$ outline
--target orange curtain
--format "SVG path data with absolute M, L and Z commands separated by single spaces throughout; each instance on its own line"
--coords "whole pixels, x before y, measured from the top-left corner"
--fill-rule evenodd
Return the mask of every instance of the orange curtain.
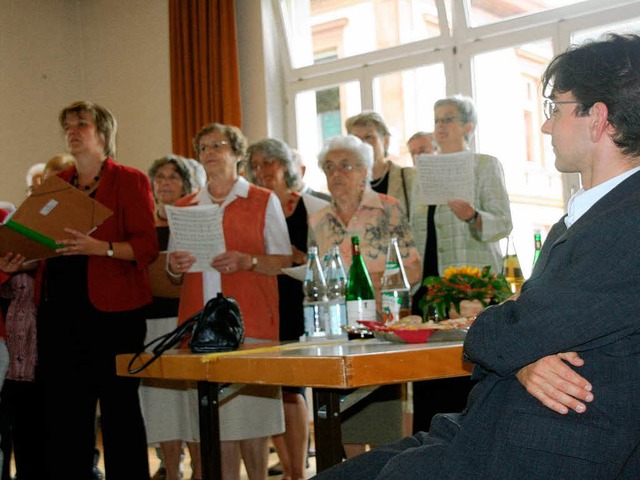
M 188 157 L 194 157 L 192 140 L 195 135 L 206 123 L 217 122 L 242 127 L 241 108 L 234 0 L 169 0 L 172 132 L 173 152 Z

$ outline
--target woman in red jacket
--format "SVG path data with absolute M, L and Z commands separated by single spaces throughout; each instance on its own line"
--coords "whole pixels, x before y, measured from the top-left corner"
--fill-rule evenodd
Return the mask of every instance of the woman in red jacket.
M 106 475 L 113 479 L 148 479 L 149 473 L 146 436 L 138 398 L 139 379 L 118 377 L 115 372 L 116 354 L 142 350 L 146 330 L 144 306 L 152 301 L 147 266 L 157 257 L 158 248 L 150 183 L 144 172 L 114 162 L 116 121 L 110 111 L 99 105 L 84 100 L 64 108 L 59 117 L 69 152 L 75 157 L 77 165 L 58 175 L 78 189 L 112 210 L 114 214 L 89 235 L 67 228 L 68 238 L 57 241 L 65 246 L 57 251 L 63 255 L 46 260 L 38 321 L 39 358 L 42 366 L 45 392 L 45 434 L 47 479 L 85 478 L 92 465 L 94 421 L 98 400 L 100 406 Z

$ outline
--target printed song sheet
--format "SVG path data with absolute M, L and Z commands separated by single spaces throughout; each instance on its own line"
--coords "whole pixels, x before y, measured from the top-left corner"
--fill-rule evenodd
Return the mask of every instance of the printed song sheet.
M 198 205 L 187 207 L 177 207 L 167 206 L 166 211 L 172 239 L 176 251 L 189 251 L 197 260 L 189 271 L 193 272 L 214 271 L 210 265 L 212 258 L 226 251 L 222 223 L 222 213 L 219 205 Z
M 457 152 L 457 153 L 433 155 L 419 155 L 416 160 L 416 167 L 418 171 L 420 192 L 419 201 L 425 205 L 443 205 L 453 199 L 461 199 L 474 203 L 474 158 L 472 152 Z

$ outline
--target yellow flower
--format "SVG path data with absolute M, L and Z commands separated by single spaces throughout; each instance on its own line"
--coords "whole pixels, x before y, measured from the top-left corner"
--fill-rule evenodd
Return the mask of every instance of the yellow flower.
M 510 287 L 503 275 L 491 273 L 491 266 L 480 268 L 468 266 L 463 266 L 458 268 L 447 268 L 442 277 L 430 276 L 424 279 L 423 285 L 427 287 L 427 292 L 424 298 L 420 300 L 420 306 L 424 311 L 428 305 L 436 309 L 437 315 L 440 319 L 447 318 L 452 307 L 459 313 L 460 311 L 460 303 L 464 300 L 478 300 L 485 306 L 491 303 L 500 303 L 512 295 Z
M 451 278 L 452 276 L 462 274 L 480 278 L 481 276 L 481 272 L 479 268 L 467 266 L 463 266 L 459 268 L 451 267 L 446 269 L 443 276 L 447 280 Z

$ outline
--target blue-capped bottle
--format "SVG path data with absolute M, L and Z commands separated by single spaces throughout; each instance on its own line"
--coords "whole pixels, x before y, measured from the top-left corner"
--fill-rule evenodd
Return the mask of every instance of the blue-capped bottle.
M 343 262 L 340 253 L 339 246 L 335 245 L 329 249 L 325 258 L 326 262 L 325 267 L 325 276 L 327 288 L 327 296 L 328 300 L 325 330 L 328 337 L 331 338 L 341 337 L 346 334 L 343 327 L 347 325 L 346 300 L 345 296 L 347 280 Z
M 381 282 L 381 297 L 382 319 L 384 323 L 391 323 L 396 321 L 411 314 L 411 299 L 410 286 L 407 278 L 398 244 L 396 237 L 392 237 L 389 241 L 385 268 Z
M 305 337 L 324 337 L 326 334 L 325 329 L 327 304 L 326 285 L 322 267 L 318 255 L 318 250 L 317 246 L 309 246 L 308 259 L 303 289 L 304 297 L 303 302 Z

